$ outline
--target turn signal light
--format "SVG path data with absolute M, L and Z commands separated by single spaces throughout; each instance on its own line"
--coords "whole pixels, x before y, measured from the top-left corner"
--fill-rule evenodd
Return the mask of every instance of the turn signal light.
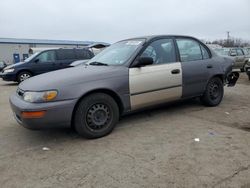
M 32 112 L 22 112 L 21 114 L 22 118 L 27 118 L 25 119 L 30 118 L 40 118 L 44 117 L 45 113 L 45 111 L 34 111 Z
M 45 93 L 43 97 L 44 100 L 46 101 L 50 101 L 54 99 L 57 95 L 57 91 L 49 91 L 45 92 Z

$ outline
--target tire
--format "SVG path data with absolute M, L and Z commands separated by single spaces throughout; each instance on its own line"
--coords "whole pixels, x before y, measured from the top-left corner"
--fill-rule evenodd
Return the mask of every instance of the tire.
M 99 138 L 107 135 L 112 132 L 112 131 L 119 120 L 119 109 L 117 104 L 115 100 L 110 96 L 104 93 L 95 93 L 90 95 L 89 95 L 82 99 L 78 105 L 75 112 L 74 117 L 74 127 L 78 134 L 86 138 L 92 139 L 97 138 Z
M 30 72 L 26 71 L 23 71 L 19 73 L 17 77 L 17 82 L 20 83 L 25 80 L 33 76 L 32 75 Z
M 206 106 L 212 107 L 216 106 L 220 104 L 223 98 L 224 92 L 224 87 L 223 83 L 221 79 L 217 77 L 213 77 L 208 83 L 205 91 L 202 97 L 200 98 L 202 103 Z
M 244 67 L 242 68 L 240 68 L 240 72 L 245 72 Z
M 250 82 L 250 75 L 248 75 L 248 78 Z

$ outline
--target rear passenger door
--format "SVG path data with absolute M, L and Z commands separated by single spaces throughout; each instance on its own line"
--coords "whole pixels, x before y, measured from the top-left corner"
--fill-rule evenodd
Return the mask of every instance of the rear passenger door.
M 143 67 L 133 67 L 129 68 L 129 79 L 130 97 L 131 109 L 133 110 L 144 107 L 157 104 L 164 102 L 176 100 L 181 98 L 182 92 L 182 76 L 181 63 L 177 62 L 175 49 L 174 40 L 170 38 L 161 39 L 151 42 L 141 53 L 140 57 L 152 57 L 154 62 L 152 65 L 148 65 Z
M 57 69 L 61 69 L 69 67 L 69 63 L 70 65 L 73 61 L 77 60 L 76 55 L 74 51 L 74 49 L 60 49 L 56 51 L 57 56 L 57 60 L 56 63 Z
M 213 63 L 211 59 L 211 55 L 208 49 L 203 45 L 199 42 L 191 38 L 177 38 L 176 40 L 177 46 L 179 50 L 179 54 L 182 68 L 183 75 L 182 73 L 183 85 L 183 94 L 182 96 L 183 98 L 195 96 L 199 95 L 203 93 L 208 82 L 210 69 L 213 69 Z

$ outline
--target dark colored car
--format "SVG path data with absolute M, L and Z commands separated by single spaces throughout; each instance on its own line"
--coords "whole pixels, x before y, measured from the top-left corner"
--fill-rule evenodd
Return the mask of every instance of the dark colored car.
M 84 66 L 80 66 L 62 70 L 56 71 L 31 78 L 21 83 L 16 92 L 10 98 L 10 103 L 16 119 L 20 124 L 27 128 L 34 129 L 48 128 L 58 126 L 73 126 L 79 134 L 88 138 L 96 138 L 104 136 L 110 133 L 118 122 L 120 116 L 141 109 L 155 105 L 159 105 L 167 102 L 196 97 L 200 98 L 203 104 L 207 106 L 215 106 L 219 105 L 223 98 L 224 90 L 224 85 L 234 86 L 240 73 L 232 73 L 233 60 L 225 57 L 218 56 L 213 52 L 204 44 L 193 37 L 165 35 L 167 36 L 156 36 L 135 38 L 121 41 L 114 44 L 104 50 L 93 58 Z
M 250 79 L 250 67 L 247 67 L 246 69 L 246 73 L 248 76 L 249 81 Z
M 7 65 L 4 61 L 0 61 L 0 73 Z
M 40 52 L 34 54 L 22 62 L 8 66 L 7 66 L 0 75 L 4 81 L 14 81 L 21 82 L 33 76 L 52 71 L 69 67 L 69 66 L 73 61 L 83 59 L 81 60 L 90 59 L 95 55 L 89 50 L 87 49 L 55 49 L 51 50 L 47 50 Z

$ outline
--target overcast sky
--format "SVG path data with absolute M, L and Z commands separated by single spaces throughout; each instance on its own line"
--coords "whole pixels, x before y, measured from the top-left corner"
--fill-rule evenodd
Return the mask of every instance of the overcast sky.
M 161 34 L 178 34 L 191 35 L 203 39 L 214 39 L 226 37 L 226 31 L 229 31 L 232 36 L 250 40 L 250 0 L 122 0 L 40 0 L 0 0 L 0 37 L 17 38 L 50 39 L 77 40 L 88 40 L 108 42 L 114 42 L 121 39 L 144 35 Z

